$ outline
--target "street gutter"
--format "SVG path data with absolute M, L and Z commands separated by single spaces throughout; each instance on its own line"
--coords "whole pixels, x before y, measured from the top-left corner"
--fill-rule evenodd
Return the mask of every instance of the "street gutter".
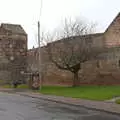
M 40 93 L 38 97 L 38 95 L 30 95 L 25 93 L 17 92 L 16 91 L 17 94 L 28 97 L 40 99 L 49 101 L 59 103 L 73 106 L 80 107 L 87 109 L 92 110 L 103 112 L 110 113 L 111 114 L 120 115 L 120 109 L 115 111 L 116 110 L 112 110 L 112 106 L 111 105 L 111 109 L 104 109 L 105 106 L 100 106 L 103 108 L 99 108 L 93 105 L 94 106 L 90 105 L 92 106 L 88 105 L 88 106 L 84 104 L 83 105 L 81 101 L 81 103 L 77 103 L 64 100 L 59 100 L 54 98 L 56 97 L 57 99 L 57 96 L 53 97 L 54 96 L 48 97 L 42 97 L 47 95 L 40 96 Z M 110 105 L 114 103 L 106 103 L 105 101 L 105 105 L 106 104 Z M 120 108 L 120 105 L 117 106 Z M 82 101 L 84 100 L 82 99 L 81 99 Z M 103 103 L 102 101 L 101 103 Z M 115 105 L 117 105 L 116 103 Z

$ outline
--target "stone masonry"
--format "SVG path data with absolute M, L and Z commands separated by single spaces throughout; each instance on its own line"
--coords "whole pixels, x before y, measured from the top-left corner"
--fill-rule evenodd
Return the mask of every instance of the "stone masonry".
M 86 37 L 84 38 L 88 41 L 87 42 L 94 46 L 99 47 L 107 47 L 109 50 L 105 53 L 102 54 L 100 59 L 98 60 L 89 61 L 83 64 L 82 63 L 82 68 L 79 72 L 79 80 L 80 80 L 78 84 L 97 84 L 99 85 L 120 84 L 120 46 L 120 12 L 113 21 L 105 31 L 106 32 L 100 33 L 92 34 L 84 36 L 76 36 L 75 37 L 74 41 L 70 41 L 72 45 L 79 45 L 79 43 L 80 37 Z M 49 84 L 54 85 L 52 84 L 59 85 L 72 85 L 72 79 L 73 77 L 71 73 L 70 72 L 61 70 L 57 68 L 54 64 L 49 61 L 49 58 L 47 53 L 46 50 L 48 46 L 47 44 L 46 46 L 42 47 L 41 50 L 41 55 L 42 61 L 41 59 L 42 67 L 42 78 L 43 84 Z M 37 48 L 33 48 L 35 49 L 28 50 L 28 54 L 29 60 L 28 58 L 28 63 L 31 68 L 32 71 L 36 71 L 38 67 L 37 68 L 38 58 L 38 50 Z M 68 43 L 67 42 L 67 38 L 65 41 L 64 39 L 64 44 Z M 57 44 L 62 40 L 60 40 L 55 43 L 56 44 L 57 42 Z M 92 39 L 87 39 L 87 37 L 89 37 Z M 97 65 L 99 62 L 99 67 L 97 67 Z
M 22 74 L 21 76 L 21 71 L 26 71 L 27 65 L 27 60 L 26 62 L 27 56 L 27 35 L 26 33 L 20 25 L 10 24 L 6 24 L 2 23 L 0 27 L 0 80 L 4 80 L 4 82 L 10 83 L 11 81 L 18 80 L 24 80 L 24 78 Z

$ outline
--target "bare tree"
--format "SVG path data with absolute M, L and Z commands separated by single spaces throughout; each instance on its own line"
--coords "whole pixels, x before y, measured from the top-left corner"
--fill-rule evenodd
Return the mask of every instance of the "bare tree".
M 101 48 L 94 47 L 92 43 L 92 35 L 89 34 L 92 33 L 94 28 L 94 25 L 88 25 L 86 24 L 82 21 L 77 21 L 68 20 L 70 21 L 65 20 L 64 24 L 61 30 L 54 35 L 55 36 L 50 37 L 50 35 L 45 38 L 46 40 L 50 42 L 50 43 L 47 44 L 49 58 L 51 62 L 55 64 L 59 69 L 66 70 L 72 72 L 74 76 L 73 82 L 73 86 L 77 86 L 78 84 L 78 73 L 81 68 L 81 63 L 83 63 L 89 60 L 95 59 L 102 51 L 101 52 Z M 53 41 L 56 39 L 57 39 L 57 41 Z

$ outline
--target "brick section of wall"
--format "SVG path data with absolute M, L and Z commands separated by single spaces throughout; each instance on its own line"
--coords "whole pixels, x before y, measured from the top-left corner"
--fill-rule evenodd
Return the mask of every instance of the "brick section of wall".
M 99 67 L 98 69 L 95 61 L 93 62 L 84 63 L 82 66 L 82 68 L 79 72 L 79 78 L 78 85 L 84 84 L 87 85 L 85 84 L 91 85 L 95 84 L 100 85 L 107 85 L 116 84 L 120 84 L 120 74 L 119 76 L 120 71 L 118 66 L 117 65 L 116 61 L 100 61 L 101 65 L 100 69 Z M 72 85 L 73 83 L 73 74 L 70 72 L 57 69 L 53 64 L 51 68 L 52 69 L 48 68 L 46 74 L 44 74 L 44 79 L 43 77 L 44 83 L 44 84 L 65 85 Z M 53 70 L 53 66 L 55 67 Z

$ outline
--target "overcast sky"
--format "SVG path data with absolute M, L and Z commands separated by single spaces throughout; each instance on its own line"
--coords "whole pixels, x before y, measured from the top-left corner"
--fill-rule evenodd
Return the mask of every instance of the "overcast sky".
M 42 14 L 41 18 L 41 22 L 42 28 L 44 31 L 49 30 L 51 31 L 59 25 L 62 20 L 66 17 L 73 17 L 71 18 L 78 17 L 83 17 L 88 20 L 90 21 L 97 22 L 99 26 L 98 27 L 97 31 L 104 31 L 105 29 L 111 22 L 114 18 L 120 11 L 120 0 L 43 0 Z M 40 0 L 0 0 L 0 23 L 10 23 L 21 24 L 24 28 L 28 34 L 28 48 L 32 48 L 36 43 L 37 26 L 37 22 L 39 17 L 40 11 Z

